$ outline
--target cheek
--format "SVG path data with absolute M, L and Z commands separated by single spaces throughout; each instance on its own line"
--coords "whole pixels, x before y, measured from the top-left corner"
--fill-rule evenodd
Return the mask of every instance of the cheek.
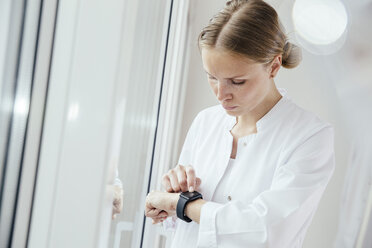
M 211 88 L 215 95 L 217 95 L 217 90 L 218 92 L 217 85 L 209 80 L 208 81 L 208 82 Z
M 251 90 L 246 90 L 248 91 L 243 92 L 245 93 L 241 92 L 239 94 L 239 98 L 242 103 L 246 104 L 251 103 L 255 100 L 256 96 L 256 93 L 255 92 Z
M 255 82 L 251 82 L 253 81 L 249 82 L 241 88 L 237 90 L 237 92 L 241 99 L 250 99 L 255 98 L 253 97 L 257 94 L 258 84 Z
M 237 95 L 240 101 L 250 105 L 251 104 L 256 105 L 254 104 L 258 101 L 260 101 L 261 95 L 262 97 L 264 91 L 263 82 L 257 81 L 250 81 L 245 87 L 238 91 Z
M 262 77 L 258 77 L 253 80 L 252 81 L 249 85 L 249 91 L 253 94 L 261 94 L 267 90 L 269 88 L 270 84 L 270 83 L 265 77 L 261 76 Z

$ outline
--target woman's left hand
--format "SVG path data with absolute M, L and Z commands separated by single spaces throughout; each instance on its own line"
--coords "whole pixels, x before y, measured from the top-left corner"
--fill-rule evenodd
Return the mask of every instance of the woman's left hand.
M 113 200 L 112 216 L 112 220 L 114 220 L 115 219 L 117 214 L 120 214 L 121 210 L 122 212 L 123 204 L 123 191 L 122 187 L 118 185 L 114 185 Z
M 145 211 L 145 215 L 153 219 L 153 224 L 155 224 L 161 222 L 166 218 L 169 216 L 171 216 L 175 215 L 176 208 L 179 197 L 179 193 L 170 193 L 157 191 L 153 191 L 148 194 L 146 198 Z

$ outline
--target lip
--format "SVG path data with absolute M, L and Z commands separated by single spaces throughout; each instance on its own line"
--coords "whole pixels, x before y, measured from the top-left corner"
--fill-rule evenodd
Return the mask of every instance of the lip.
M 232 110 L 236 108 L 237 106 L 230 107 L 226 106 L 223 105 L 223 109 L 224 108 L 227 110 Z

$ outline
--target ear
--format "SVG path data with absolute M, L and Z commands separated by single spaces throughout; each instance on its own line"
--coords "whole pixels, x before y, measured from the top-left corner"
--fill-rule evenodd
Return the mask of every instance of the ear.
M 279 55 L 275 56 L 269 68 L 270 78 L 274 78 L 277 74 L 282 64 L 282 55 Z

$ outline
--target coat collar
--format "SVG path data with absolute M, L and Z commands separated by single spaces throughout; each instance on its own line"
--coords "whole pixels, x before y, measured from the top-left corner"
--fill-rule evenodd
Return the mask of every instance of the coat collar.
M 278 88 L 279 91 L 282 96 L 282 97 L 261 119 L 257 121 L 256 125 L 257 129 L 257 133 L 259 133 L 275 125 L 280 118 L 287 109 L 286 107 L 289 102 L 291 102 L 291 99 L 287 96 L 287 92 L 286 90 L 282 88 Z M 230 130 L 233 128 L 236 123 L 236 117 L 234 116 L 228 115 L 225 111 L 226 119 L 227 117 L 226 126 L 226 130 L 230 135 Z M 251 135 L 244 137 L 241 138 L 243 139 L 250 136 Z

